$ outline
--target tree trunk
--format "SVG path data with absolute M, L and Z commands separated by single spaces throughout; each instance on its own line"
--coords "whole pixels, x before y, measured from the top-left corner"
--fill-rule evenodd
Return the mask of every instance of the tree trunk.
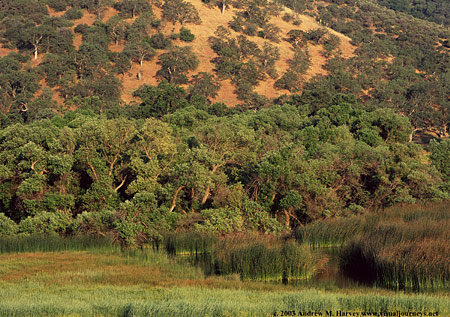
M 286 228 L 288 228 L 289 230 L 290 226 L 290 216 L 288 211 L 286 210 L 284 210 L 286 221 L 285 219 L 285 224 Z
M 172 204 L 170 209 L 169 212 L 172 212 L 176 206 L 176 203 L 177 197 L 179 193 L 184 187 L 184 185 L 179 187 L 178 187 L 175 193 L 174 194 L 172 201 Z
M 210 187 L 211 186 L 207 185 L 204 196 L 203 195 L 202 201 L 202 205 L 206 203 L 207 199 L 209 198 L 210 192 Z M 222 164 L 218 164 L 218 165 L 213 166 L 211 173 L 212 174 L 214 174 L 221 165 L 222 167 Z
M 38 56 L 38 50 L 37 46 L 35 46 L 34 53 L 34 60 L 37 60 Z
M 222 8 L 221 13 L 224 14 L 225 12 L 226 6 L 223 2 L 222 4 Z
M 209 198 L 210 192 L 210 187 L 209 184 L 206 188 L 205 193 L 202 199 L 201 203 L 202 205 L 206 203 L 207 199 Z
M 413 138 L 414 134 L 419 130 L 417 128 L 413 128 L 413 129 L 409 136 L 409 142 L 410 144 L 413 140 Z

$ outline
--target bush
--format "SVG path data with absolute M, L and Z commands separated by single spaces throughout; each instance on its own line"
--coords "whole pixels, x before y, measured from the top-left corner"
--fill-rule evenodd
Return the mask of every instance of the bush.
M 66 10 L 68 4 L 67 1 L 63 0 L 48 0 L 47 4 L 48 4 L 49 7 L 53 9 L 57 12 L 61 12 Z
M 295 72 L 289 71 L 288 71 L 280 78 L 274 83 L 274 87 L 278 89 L 285 89 L 291 91 L 289 92 L 294 92 L 299 91 L 301 87 L 300 86 L 301 84 L 299 80 L 299 74 L 298 76 Z
M 450 182 L 450 159 L 449 161 L 450 153 L 450 140 L 447 140 L 439 142 L 433 139 L 430 143 L 431 156 L 430 157 L 434 166 L 441 172 L 443 179 Z
M 216 209 L 207 209 L 202 211 L 201 214 L 204 220 L 204 222 L 196 225 L 196 229 L 202 232 L 227 233 L 241 231 L 244 229 L 244 223 L 242 215 L 239 210 L 232 209 L 226 208 L 218 208 Z
M 192 42 L 195 38 L 194 34 L 192 34 L 190 30 L 183 27 L 180 30 L 180 39 L 183 41 L 188 42 Z
M 83 34 L 89 29 L 89 26 L 86 24 L 81 24 L 77 25 L 74 29 L 75 34 L 76 33 Z
M 59 233 L 63 234 L 71 230 L 71 227 L 73 222 L 73 218 L 68 214 L 60 212 L 55 213 L 49 212 L 41 212 L 33 217 L 28 217 L 22 220 L 19 224 L 19 229 L 20 233 L 28 234 L 41 233 Z
M 84 212 L 78 215 L 74 222 L 73 227 L 74 231 L 78 233 L 83 233 L 88 234 L 93 233 L 97 233 L 101 234 L 112 229 L 115 218 L 115 211 L 109 210 L 104 210 L 97 212 Z
M 169 38 L 165 37 L 164 34 L 160 33 L 158 33 L 156 34 L 151 36 L 150 40 L 151 46 L 155 49 L 166 49 L 170 47 L 172 43 Z
M 10 236 L 16 234 L 19 228 L 17 224 L 12 220 L 5 215 L 4 213 L 0 213 L 0 236 Z
M 62 16 L 68 20 L 75 20 L 79 19 L 83 17 L 83 12 L 79 9 L 75 8 L 71 8 Z M 82 33 L 80 32 L 79 32 L 77 33 Z

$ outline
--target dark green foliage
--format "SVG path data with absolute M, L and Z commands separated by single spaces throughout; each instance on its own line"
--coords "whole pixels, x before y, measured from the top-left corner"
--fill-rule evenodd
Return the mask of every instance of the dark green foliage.
M 191 82 L 190 80 L 191 86 L 188 92 L 192 95 L 196 95 L 203 96 L 206 98 L 215 98 L 220 88 L 220 84 L 218 80 L 212 74 L 201 72 L 193 76 Z
M 292 10 L 297 13 L 304 13 L 302 12 L 306 9 L 307 1 L 303 0 L 282 0 L 281 3 Z
M 448 102 L 448 31 L 440 26 L 389 11 L 367 2 L 326 0 L 321 2 L 282 1 L 297 12 L 307 10 L 324 24 L 350 36 L 356 49 L 350 59 L 341 54 L 339 37 L 323 28 L 308 31 L 292 30 L 286 36 L 294 51 L 287 72 L 279 74 L 276 67 L 281 54 L 271 41 L 278 41 L 279 31 L 270 19 L 279 13 L 279 3 L 263 0 L 234 2 L 237 13 L 229 25 L 237 32 L 267 39 L 258 45 L 242 34 L 234 36 L 223 26 L 208 41 L 215 54 L 212 59 L 217 77 L 203 72 L 194 72 L 199 62 L 189 47 L 172 47 L 172 40 L 192 41 L 195 36 L 184 26 L 178 33 L 165 37 L 167 23 L 200 23 L 198 13 L 190 3 L 179 0 L 152 3 L 163 9 L 163 20 L 157 20 L 148 1 L 126 0 L 114 4 L 121 13 L 103 22 L 103 10 L 113 5 L 110 1 L 78 0 L 45 2 L 57 10 L 69 9 L 63 17 L 49 17 L 45 3 L 32 0 L 5 0 L 0 4 L 1 41 L 5 48 L 19 50 L 0 59 L 0 194 L 1 230 L 9 233 L 56 232 L 65 235 L 73 231 L 109 233 L 125 245 L 140 245 L 160 238 L 159 232 L 182 228 L 223 234 L 242 231 L 281 232 L 318 220 L 385 208 L 400 203 L 448 198 L 447 141 L 430 143 L 431 163 L 423 149 L 412 142 L 415 133 L 432 132 L 444 139 L 448 132 L 450 108 Z M 121 88 L 119 77 L 124 78 L 136 66 L 139 79 L 144 75 L 139 67 L 157 55 L 157 50 L 164 50 L 159 55 L 158 86 L 140 86 L 129 105 L 120 100 Z M 331 220 L 301 232 L 302 241 L 313 240 L 311 232 L 317 231 L 323 244 L 339 244 L 355 233 L 335 229 Z M 327 62 L 324 66 L 327 74 L 303 81 L 311 63 L 306 45 L 318 45 Z M 219 79 L 231 82 L 242 105 L 228 109 L 222 104 L 210 104 L 219 92 Z M 280 97 L 274 102 L 256 92 L 268 77 L 276 80 L 275 87 L 300 94 Z M 83 9 L 95 14 L 98 19 L 91 25 L 77 25 L 74 31 L 82 35 L 83 41 L 77 50 L 73 44 L 72 19 L 78 19 Z M 232 2 L 210 0 L 208 4 L 225 12 Z M 364 225 L 345 217 L 356 233 Z M 263 254 L 280 252 L 258 246 L 254 249 Z M 185 91 L 177 84 L 190 85 Z M 334 240 L 325 232 L 333 232 Z M 294 15 L 285 19 L 293 22 Z M 124 51 L 116 52 L 123 45 Z
M 304 32 L 300 30 L 290 30 L 287 34 L 288 38 L 286 39 L 291 43 L 294 48 L 303 47 L 305 44 L 306 46 L 306 40 L 307 42 L 306 36 Z
M 26 71 L 22 70 L 22 65 L 20 61 L 21 56 L 12 54 L 2 58 L 0 58 L 0 96 L 1 100 L 0 107 L 0 111 L 3 115 L 7 115 L 9 113 L 14 113 L 19 115 L 23 114 L 24 110 L 27 108 L 26 105 L 38 88 L 38 84 L 37 82 L 39 78 L 33 70 Z
M 174 24 L 178 22 L 182 25 L 186 23 L 200 24 L 201 20 L 197 10 L 191 3 L 180 0 L 166 0 L 162 8 L 163 10 L 163 17 Z
M 299 75 L 294 72 L 290 71 L 288 71 L 280 78 L 275 82 L 274 87 L 278 89 L 285 89 L 291 91 L 289 92 L 294 92 L 299 91 L 301 87 L 301 83 L 299 80 Z
M 122 15 L 127 16 L 133 18 L 138 15 L 142 14 L 144 12 L 152 12 L 152 10 L 151 6 L 148 1 L 142 0 L 124 0 L 117 2 L 114 4 L 114 8 L 119 11 Z
M 43 21 L 44 17 L 48 16 L 48 10 L 44 2 L 31 0 L 3 0 L 0 9 L 0 20 L 6 17 L 25 17 L 32 22 L 40 25 Z
M 18 232 L 19 228 L 17 224 L 12 220 L 6 216 L 5 215 L 4 213 L 0 213 L 0 237 L 8 236 L 12 236 L 16 234 Z
M 75 27 L 74 31 L 75 33 L 84 34 L 89 27 L 87 24 L 79 24 Z
M 418 0 L 410 2 L 410 1 L 381 0 L 376 0 L 380 5 L 385 6 L 390 9 L 397 11 L 405 12 L 419 18 L 424 19 L 438 23 L 448 25 L 450 18 L 450 6 L 448 2 L 444 0 L 432 0 L 418 1 Z
M 433 140 L 430 143 L 431 159 L 433 164 L 441 173 L 444 179 L 448 182 L 450 182 L 450 159 L 449 161 L 450 153 L 450 141 L 447 139 L 440 142 Z
M 190 47 L 175 47 L 168 52 L 163 54 L 159 57 L 159 61 L 161 68 L 157 73 L 158 77 L 166 80 L 170 83 L 179 84 L 187 83 L 186 73 L 191 70 L 195 70 L 200 62 L 192 52 Z
M 195 39 L 195 35 L 191 33 L 191 31 L 190 30 L 183 27 L 180 30 L 180 39 L 183 41 L 187 42 L 191 42 Z
M 290 61 L 291 70 L 301 75 L 305 73 L 309 68 L 311 64 L 311 59 L 309 53 L 306 49 L 296 49 L 293 57 Z
M 208 7 L 212 8 L 216 7 L 220 8 L 222 14 L 224 14 L 226 9 L 229 8 L 229 7 L 232 2 L 231 0 L 202 0 L 202 2 L 209 6 Z
M 66 10 L 69 3 L 69 1 L 63 0 L 48 0 L 47 3 L 49 7 L 53 9 L 57 12 L 61 12 Z
M 322 28 L 318 28 L 305 33 L 306 40 L 311 41 L 316 44 L 320 44 L 319 43 L 325 35 L 327 33 L 326 29 Z
M 165 37 L 164 34 L 160 33 L 158 33 L 156 34 L 151 36 L 150 40 L 151 46 L 155 49 L 166 49 L 170 47 L 172 43 L 169 38 Z
M 161 117 L 178 109 L 187 106 L 186 94 L 183 88 L 169 83 L 163 80 L 157 87 L 146 85 L 144 85 L 134 92 L 133 95 L 140 98 L 142 102 L 136 110 L 135 115 L 140 118 L 151 117 Z
M 156 55 L 156 51 L 152 46 L 151 40 L 148 36 L 141 39 L 143 40 L 130 42 L 125 48 L 123 52 L 126 55 L 133 61 L 138 63 L 142 67 L 144 61 L 149 61 Z
M 266 23 L 268 24 L 265 24 L 260 32 L 262 32 L 261 33 L 260 37 L 277 43 L 280 42 L 280 35 L 281 29 L 275 25 L 270 23 Z
M 68 10 L 67 10 L 63 16 L 68 20 L 76 20 L 82 18 L 83 14 L 83 13 L 80 9 L 74 8 L 73 7 Z

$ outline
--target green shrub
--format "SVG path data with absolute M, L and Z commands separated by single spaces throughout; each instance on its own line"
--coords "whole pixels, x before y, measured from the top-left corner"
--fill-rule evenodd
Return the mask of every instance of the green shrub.
M 244 230 L 244 222 L 242 214 L 239 210 L 228 208 L 218 208 L 216 209 L 207 209 L 201 211 L 201 215 L 204 219 L 203 223 L 196 224 L 196 228 L 198 231 L 205 232 L 223 233 L 238 232 Z
M 42 212 L 33 217 L 28 217 L 22 220 L 19 224 L 19 229 L 20 233 L 26 234 L 43 233 L 59 233 L 63 234 L 71 230 L 73 219 L 71 215 L 66 213 L 58 212 L 55 213 L 51 212 Z
M 57 12 L 61 12 L 66 10 L 68 3 L 68 1 L 64 0 L 48 0 L 47 4 L 48 4 L 49 7 L 53 9 Z
M 83 17 L 83 13 L 80 9 L 72 7 L 68 10 L 67 11 L 63 16 L 65 18 L 69 20 L 75 20 L 79 19 Z
M 187 42 L 191 42 L 195 39 L 195 35 L 191 33 L 191 31 L 190 30 L 183 27 L 180 30 L 180 39 L 183 41 Z
M 9 236 L 13 235 L 17 233 L 19 228 L 17 224 L 12 220 L 5 215 L 4 213 L 0 213 L 0 236 Z

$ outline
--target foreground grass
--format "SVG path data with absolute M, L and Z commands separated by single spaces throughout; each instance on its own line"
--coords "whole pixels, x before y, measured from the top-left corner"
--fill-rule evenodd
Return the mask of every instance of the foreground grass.
M 47 315 L 118 316 L 148 315 L 163 316 L 266 316 L 282 310 L 313 311 L 338 310 L 361 311 L 438 311 L 442 317 L 450 314 L 450 300 L 449 296 L 427 295 L 411 295 L 366 289 L 358 289 L 348 290 L 343 293 L 311 289 L 297 289 L 292 286 L 287 286 L 256 282 L 243 283 L 236 276 L 226 277 L 207 277 L 197 268 L 175 263 L 163 253 L 148 252 L 133 254 L 74 252 L 6 254 L 0 256 L 0 315 L 9 316 Z

